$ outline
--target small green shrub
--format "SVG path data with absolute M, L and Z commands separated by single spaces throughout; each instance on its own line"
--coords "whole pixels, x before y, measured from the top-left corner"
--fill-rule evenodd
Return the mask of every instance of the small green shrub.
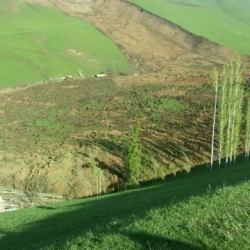
M 127 178 L 127 185 L 128 187 L 132 187 L 138 185 L 139 183 L 139 176 L 141 165 L 141 149 L 140 145 L 138 141 L 138 137 L 140 132 L 140 123 L 137 123 L 132 133 L 130 140 L 128 151 L 127 170 L 127 174 L 126 172 Z
M 160 99 L 156 99 L 149 102 L 150 107 L 154 109 L 161 110 L 178 111 L 182 111 L 186 109 L 187 107 L 178 101 L 178 100 L 170 98 L 158 98 Z

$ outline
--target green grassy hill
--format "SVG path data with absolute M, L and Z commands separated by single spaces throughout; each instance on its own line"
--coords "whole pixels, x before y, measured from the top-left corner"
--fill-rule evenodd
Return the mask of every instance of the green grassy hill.
M 250 17 L 249 13 L 250 5 L 250 0 L 202 0 L 204 1 L 196 0 L 187 0 L 183 1 L 179 0 L 159 0 L 155 1 L 149 0 L 128 0 L 133 3 L 134 3 L 155 14 L 179 25 L 185 29 L 197 35 L 200 35 L 234 50 L 241 54 L 250 55 L 250 47 L 249 43 L 250 39 Z
M 179 174 L 175 177 L 168 177 L 164 182 L 139 189 L 81 200 L 76 200 L 34 208 L 0 214 L 0 248 L 5 250 L 12 249 L 68 249 L 174 249 L 178 250 L 197 249 L 225 249 L 240 250 L 249 249 L 250 228 L 248 223 L 250 219 L 250 201 L 249 196 L 250 182 L 241 182 L 250 179 L 249 162 L 239 162 L 237 165 L 210 171 L 205 165 L 194 169 L 188 174 Z
M 18 0 L 5 0 L 0 2 L 0 89 L 51 78 L 60 77 L 64 77 L 68 75 L 77 75 L 80 69 L 84 75 L 89 75 L 101 72 L 112 72 L 116 73 L 129 71 L 129 65 L 122 53 L 115 44 L 92 25 L 85 21 L 75 18 L 70 17 L 50 7 L 40 6 L 36 5 L 20 4 Z

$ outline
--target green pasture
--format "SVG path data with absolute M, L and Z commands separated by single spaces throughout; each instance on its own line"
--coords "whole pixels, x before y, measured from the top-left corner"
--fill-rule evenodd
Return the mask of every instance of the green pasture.
M 0 89 L 24 84 L 51 78 L 64 77 L 68 75 L 77 75 L 80 71 L 85 75 L 89 75 L 102 72 L 107 72 L 116 74 L 129 71 L 129 65 L 122 53 L 114 43 L 89 23 L 79 19 L 70 17 L 50 7 L 25 4 L 21 4 L 16 0 L 5 0 L 0 2 Z
M 128 0 L 131 2 L 138 5 L 151 12 L 157 15 L 177 24 L 187 30 L 197 35 L 205 37 L 211 40 L 234 50 L 241 54 L 250 55 L 250 16 L 249 12 L 250 8 L 250 0 L 202 0 L 204 1 L 196 0 L 158 0 L 154 1 L 150 0 Z
M 216 169 L 210 171 L 209 167 L 203 166 L 193 169 L 189 174 L 181 173 L 176 176 L 168 177 L 165 181 L 134 190 L 108 195 L 54 204 L 0 214 L 0 249 L 20 249 L 63 249 L 67 250 L 86 249 L 157 249 L 194 250 L 214 249 L 241 250 L 249 248 L 250 229 L 249 225 L 250 215 L 250 201 L 249 197 L 250 185 L 250 180 L 249 162 L 242 161 L 233 166 Z

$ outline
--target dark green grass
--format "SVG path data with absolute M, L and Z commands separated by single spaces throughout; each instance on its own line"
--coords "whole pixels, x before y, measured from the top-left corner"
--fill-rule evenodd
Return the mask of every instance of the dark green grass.
M 70 17 L 52 7 L 26 4 L 20 3 L 20 0 L 6 0 L 0 2 L 0 89 L 21 85 L 51 78 L 55 78 L 64 77 L 68 75 L 78 75 L 79 71 L 84 75 L 92 75 L 101 72 L 112 72 L 116 74 L 129 71 L 129 65 L 122 53 L 114 43 L 92 25 L 85 21 L 76 18 Z
M 81 200 L 74 200 L 42 207 L 27 209 L 0 215 L 0 249 L 7 249 L 120 249 L 235 249 L 248 249 L 250 233 L 249 223 L 250 217 L 250 201 L 249 196 L 250 182 L 239 184 L 250 179 L 249 162 L 240 162 L 236 165 L 211 171 L 205 166 L 198 167 L 187 174 L 180 174 L 168 178 L 163 182 L 138 189 L 109 195 Z
M 207 38 L 213 41 L 228 47 L 242 54 L 250 55 L 250 47 L 249 43 L 250 37 L 250 17 L 249 13 L 250 5 L 250 0 L 202 0 L 204 1 L 196 0 L 158 0 L 154 1 L 150 0 L 128 0 L 134 3 L 157 15 L 173 22 L 179 25 L 185 29 L 193 33 Z

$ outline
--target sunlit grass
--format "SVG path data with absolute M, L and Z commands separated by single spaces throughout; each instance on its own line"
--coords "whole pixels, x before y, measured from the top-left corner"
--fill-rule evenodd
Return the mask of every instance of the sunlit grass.
M 165 181 L 152 186 L 124 192 L 80 200 L 76 200 L 35 208 L 0 214 L 0 245 L 2 249 L 142 249 L 248 249 L 250 234 L 249 220 L 250 210 L 250 201 L 249 196 L 250 182 L 241 182 L 250 179 L 249 162 L 240 162 L 234 166 L 211 171 L 205 166 L 194 169 L 188 174 L 179 174 L 175 177 L 169 177 Z
M 129 71 L 129 65 L 122 53 L 114 43 L 92 25 L 85 21 L 76 18 L 70 17 L 55 9 L 48 7 L 36 5 L 22 4 L 18 4 L 19 0 L 6 0 L 1 2 L 0 9 L 0 89 L 8 87 L 16 86 L 57 77 L 64 77 L 68 75 L 78 75 L 80 70 L 84 76 L 109 71 L 116 73 Z
M 175 23 L 187 30 L 193 33 L 207 38 L 215 42 L 230 48 L 242 54 L 250 55 L 250 47 L 249 43 L 250 37 L 250 17 L 249 13 L 250 5 L 250 0 L 241 1 L 235 0 L 202 0 L 204 1 L 196 0 L 173 0 L 169 1 L 163 0 L 158 0 L 154 1 L 150 0 L 128 0 L 134 3 L 157 15 Z

